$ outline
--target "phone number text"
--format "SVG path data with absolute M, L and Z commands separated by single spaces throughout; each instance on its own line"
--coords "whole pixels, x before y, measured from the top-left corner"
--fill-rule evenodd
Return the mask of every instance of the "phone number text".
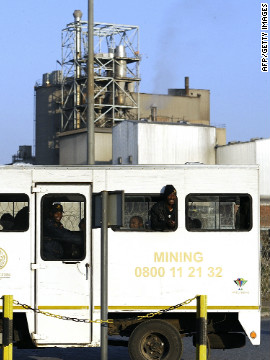
M 205 276 L 212 277 L 223 277 L 222 271 L 223 271 L 222 267 L 209 267 L 203 270 L 202 267 L 190 267 L 186 268 L 180 267 L 173 267 L 169 269 L 162 267 L 135 267 L 135 277 L 163 277 L 167 276 L 174 277 L 201 277 Z

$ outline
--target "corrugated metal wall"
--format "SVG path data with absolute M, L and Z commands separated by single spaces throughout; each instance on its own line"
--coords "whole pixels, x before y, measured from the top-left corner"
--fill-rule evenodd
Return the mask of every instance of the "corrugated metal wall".
M 132 164 L 183 164 L 187 162 L 199 162 L 207 164 L 215 164 L 216 129 L 214 127 L 189 125 L 153 123 L 140 123 L 129 121 L 117 125 L 113 130 L 113 164 L 118 164 L 118 158 L 122 158 L 122 164 L 129 164 L 132 155 Z
M 130 121 L 124 121 L 118 125 L 113 128 L 112 132 L 113 136 L 112 147 L 112 152 L 113 164 L 118 164 L 122 162 L 122 164 L 130 164 L 131 160 L 130 155 L 132 158 L 132 163 L 137 165 L 138 161 L 138 138 L 137 123 Z
M 217 164 L 256 164 L 256 151 L 255 142 L 249 142 L 247 143 L 239 143 L 228 145 L 221 147 L 217 148 Z
M 138 148 L 139 153 L 138 160 L 139 164 L 183 164 L 187 162 L 201 162 L 205 164 L 215 164 L 215 155 L 216 133 L 215 128 L 200 126 L 178 125 L 150 124 L 138 124 Z
M 270 137 L 269 139 L 265 139 L 261 140 L 255 142 L 256 146 L 256 163 L 260 165 L 260 189 L 261 195 L 263 195 L 270 196 Z
M 59 136 L 59 149 L 60 147 L 59 156 L 59 161 L 60 165 L 80 165 L 87 164 L 87 131 L 79 133 L 78 132 L 71 135 L 63 136 Z M 95 160 L 97 164 L 106 164 L 111 163 L 112 159 L 112 136 L 111 132 L 95 132 Z
M 260 192 L 261 196 L 270 196 L 270 183 L 269 179 L 270 171 L 270 139 L 262 139 L 258 140 L 244 143 L 231 144 L 217 148 L 217 164 L 255 164 L 260 165 Z

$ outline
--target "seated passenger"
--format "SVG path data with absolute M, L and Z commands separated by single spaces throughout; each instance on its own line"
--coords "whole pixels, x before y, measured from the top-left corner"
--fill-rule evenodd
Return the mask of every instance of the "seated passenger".
M 2 231 L 9 231 L 13 229 L 14 227 L 14 218 L 10 213 L 6 213 L 2 215 L 0 221 L 0 225 L 2 225 Z
M 188 228 L 191 229 L 201 229 L 202 225 L 200 220 L 196 218 L 193 219 L 189 217 L 188 220 Z
M 14 229 L 17 230 L 24 231 L 28 230 L 29 226 L 29 208 L 30 207 L 26 206 L 19 210 L 15 217 L 14 222 Z
M 177 197 L 176 190 L 173 185 L 166 185 L 163 195 L 163 199 L 152 207 L 150 212 L 151 218 L 151 229 L 161 231 L 168 230 L 172 231 L 177 229 Z
M 85 218 L 82 218 L 80 221 L 79 226 L 78 224 L 80 231 L 85 233 L 86 229 Z
M 130 228 L 135 229 L 139 229 L 144 228 L 143 221 L 142 217 L 140 216 L 132 216 L 130 219 L 129 226 Z
M 250 200 L 246 197 L 242 197 L 244 198 L 240 199 L 240 206 L 239 206 L 236 214 L 236 218 L 235 225 L 236 229 L 241 230 L 245 230 L 249 229 L 251 224 L 250 219 Z

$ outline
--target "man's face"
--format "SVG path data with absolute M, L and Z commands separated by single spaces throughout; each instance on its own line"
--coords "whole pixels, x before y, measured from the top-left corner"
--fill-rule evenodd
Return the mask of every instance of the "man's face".
M 174 205 L 177 197 L 175 192 L 171 193 L 170 195 L 168 195 L 167 199 L 167 203 L 170 205 Z
M 62 212 L 60 211 L 58 211 L 54 213 L 53 216 L 53 217 L 56 222 L 60 222 L 62 218 Z

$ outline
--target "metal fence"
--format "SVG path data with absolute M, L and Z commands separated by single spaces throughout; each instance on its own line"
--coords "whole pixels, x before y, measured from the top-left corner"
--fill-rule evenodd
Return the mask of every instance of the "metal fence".
M 261 230 L 261 295 L 262 303 L 263 305 L 268 304 L 270 303 L 270 235 L 269 237 L 270 230 L 268 229 L 266 230 Z

